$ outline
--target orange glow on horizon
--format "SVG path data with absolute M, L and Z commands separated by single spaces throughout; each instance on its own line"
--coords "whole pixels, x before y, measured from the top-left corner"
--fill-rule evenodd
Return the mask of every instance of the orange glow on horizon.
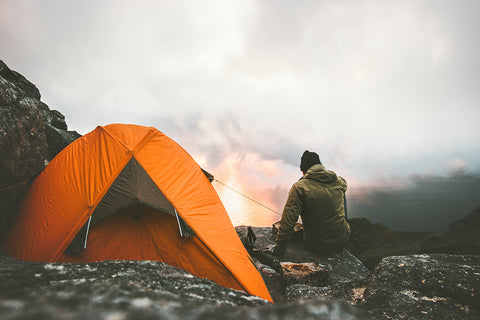
M 233 154 L 227 157 L 212 171 L 218 181 L 213 184 L 227 211 L 234 225 L 270 226 L 281 218 L 280 209 L 283 205 L 279 199 L 286 198 L 290 182 L 284 184 L 278 182 L 285 176 L 285 169 L 280 166 L 284 163 L 280 161 L 262 160 L 258 154 L 249 153 L 244 155 L 237 154 Z

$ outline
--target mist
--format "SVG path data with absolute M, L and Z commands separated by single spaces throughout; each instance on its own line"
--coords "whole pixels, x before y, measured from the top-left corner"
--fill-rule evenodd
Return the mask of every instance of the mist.
M 480 206 L 480 174 L 473 175 L 462 173 L 458 173 L 448 176 L 414 176 L 405 181 L 402 186 L 366 187 L 353 190 L 352 195 L 348 195 L 348 217 L 365 217 L 374 222 L 383 223 L 393 230 L 447 232 L 451 223 L 464 217 Z
M 108 0 L 67 2 L 55 0 L 1 0 L 0 5 L 0 58 L 12 69 L 22 74 L 39 88 L 43 102 L 65 115 L 70 129 L 85 135 L 99 125 L 114 123 L 130 123 L 155 127 L 179 143 L 204 168 L 223 181 L 281 212 L 291 184 L 300 178 L 299 163 L 301 154 L 307 149 L 318 153 L 323 163 L 348 181 L 351 216 L 365 216 L 398 229 L 446 230 L 450 220 L 465 215 L 480 204 L 474 202 L 480 168 L 479 120 L 480 46 L 480 2 L 475 0 L 455 1 L 408 0 L 395 2 L 377 0 L 357 1 L 250 1 L 246 0 L 187 2 L 145 0 L 141 2 Z

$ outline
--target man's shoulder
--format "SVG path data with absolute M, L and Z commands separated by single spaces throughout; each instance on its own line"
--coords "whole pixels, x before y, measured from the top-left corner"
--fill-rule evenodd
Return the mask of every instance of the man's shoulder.
M 347 185 L 347 181 L 343 178 L 344 177 L 338 176 L 338 180 L 343 184 Z
M 311 181 L 302 177 L 302 178 L 297 181 L 292 185 L 291 190 L 294 191 L 301 192 L 305 190 L 306 189 L 308 189 L 311 183 Z

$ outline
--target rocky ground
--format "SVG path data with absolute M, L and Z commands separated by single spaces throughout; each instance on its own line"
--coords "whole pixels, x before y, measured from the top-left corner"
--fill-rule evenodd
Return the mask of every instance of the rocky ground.
M 365 312 L 369 319 L 480 319 L 480 255 L 455 255 L 440 253 L 386 257 L 370 272 L 359 259 L 346 250 L 331 256 L 319 257 L 311 254 L 303 248 L 302 243 L 298 241 L 289 245 L 286 255 L 279 260 L 261 251 L 273 244 L 272 228 L 252 228 L 257 238 L 256 249 L 251 250 L 264 277 L 275 302 L 280 304 L 321 298 L 348 303 Z M 284 267 L 292 262 L 305 266 L 296 273 Z M 240 238 L 246 238 L 247 227 L 237 227 Z
M 109 261 L 85 264 L 74 263 L 56 264 L 19 261 L 0 253 L 0 319 L 190 319 L 365 319 L 362 312 L 341 301 L 314 299 L 310 301 L 296 301 L 287 305 L 276 306 L 257 297 L 223 287 L 205 279 L 198 278 L 184 271 L 160 262 L 144 261 Z
M 387 257 L 371 272 L 354 256 L 346 250 L 331 256 L 317 257 L 304 250 L 299 242 L 290 245 L 285 256 L 280 260 L 264 252 L 263 245 L 273 242 L 270 228 L 253 228 L 258 240 L 253 249 L 256 262 L 276 303 L 272 304 L 259 298 L 241 292 L 222 287 L 209 280 L 198 278 L 184 271 L 159 262 L 145 261 L 111 261 L 83 264 L 78 263 L 70 264 L 26 262 L 17 260 L 0 253 L 0 319 L 9 319 L 123 319 L 300 319 L 479 319 L 480 255 L 468 255 L 431 254 Z M 246 227 L 238 227 L 237 232 L 242 236 Z
M 293 242 L 282 259 L 272 256 L 266 249 L 273 244 L 272 228 L 251 228 L 257 238 L 255 245 L 249 249 L 274 299 L 275 305 L 239 291 L 231 290 L 159 262 L 139 261 L 109 261 L 85 264 L 56 264 L 18 261 L 0 252 L 0 319 L 270 319 L 480 319 L 480 208 L 453 224 L 448 233 L 414 232 L 393 231 L 380 224 L 374 224 L 363 218 L 351 219 L 352 239 L 346 250 L 331 256 L 319 257 L 311 254 L 303 248 L 300 242 Z M 0 60 L 0 241 L 2 240 L 31 181 L 57 153 L 79 136 L 76 132 L 68 131 L 64 116 L 42 102 L 39 90 L 23 76 L 11 70 Z M 237 231 L 240 237 L 245 239 L 248 227 L 238 227 Z
M 361 305 L 362 309 L 366 310 L 376 319 L 480 319 L 480 256 L 470 255 L 425 254 L 423 255 L 400 256 L 384 258 L 369 279 L 364 296 L 364 301 Z

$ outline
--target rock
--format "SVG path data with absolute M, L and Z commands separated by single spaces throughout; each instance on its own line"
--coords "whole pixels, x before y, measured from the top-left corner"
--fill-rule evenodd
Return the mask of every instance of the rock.
M 64 117 L 60 112 L 51 109 L 44 103 L 40 101 L 40 91 L 24 77 L 18 73 L 9 69 L 4 62 L 0 60 L 0 191 L 0 241 L 2 240 L 14 219 L 19 206 L 25 195 L 31 182 L 52 158 L 67 145 L 81 135 L 73 131 L 67 131 L 67 126 Z
M 311 262 L 301 263 L 284 262 L 280 262 L 283 277 L 288 285 L 299 284 L 303 284 L 315 286 L 321 286 L 326 285 L 328 280 L 329 274 L 327 270 L 323 267 L 317 264 Z
M 301 284 L 292 285 L 286 288 L 285 297 L 284 301 L 291 302 L 301 300 L 305 300 L 320 297 L 344 301 L 352 305 L 358 305 L 364 301 L 364 293 L 366 289 L 366 285 L 365 282 L 357 282 L 354 281 L 350 282 L 344 282 L 333 285 L 317 287 L 318 286 L 312 286 Z
M 72 142 L 82 136 L 75 131 L 69 131 L 58 128 L 52 125 L 47 123 L 46 126 L 46 136 L 48 143 L 48 158 L 52 159 L 61 151 Z
M 260 248 L 266 248 L 275 244 L 275 240 L 272 236 L 272 229 L 267 227 L 251 227 L 251 228 L 254 233 L 256 237 L 255 248 L 259 249 Z M 247 236 L 248 230 L 248 226 L 238 226 L 234 228 L 236 229 L 236 231 L 240 238 L 241 239 L 245 239 Z
M 0 313 L 4 319 L 83 319 L 87 316 L 93 319 L 253 319 L 365 319 L 364 313 L 340 301 L 329 301 L 318 299 L 305 302 L 301 301 L 281 306 L 275 306 L 259 298 L 245 293 L 220 286 L 209 280 L 198 278 L 184 271 L 160 262 L 148 261 L 107 261 L 84 264 L 80 263 L 43 263 L 19 261 L 0 253 Z
M 100 314 L 117 311 L 124 313 L 151 307 L 162 306 L 164 312 L 181 307 L 183 302 L 200 306 L 205 303 L 227 306 L 255 306 L 267 304 L 263 299 L 220 286 L 209 280 L 196 277 L 185 271 L 157 261 L 109 261 L 90 263 L 43 263 L 19 261 L 4 255 L 0 257 L 0 313 L 4 316 L 19 310 L 10 306 L 19 306 L 32 312 L 46 312 L 52 315 L 62 313 L 62 309 L 68 308 L 70 313 L 76 313 L 80 315 L 82 311 L 91 310 Z
M 363 299 L 363 295 L 370 273 L 366 267 L 354 256 L 349 252 L 344 250 L 331 256 L 317 258 L 317 263 L 325 266 L 328 271 L 329 277 L 327 284 L 317 286 L 298 284 L 287 286 L 284 293 L 283 301 L 288 302 L 294 301 L 298 299 L 305 299 L 315 297 L 319 297 L 331 299 L 339 299 L 351 304 L 356 304 Z
M 0 78 L 4 79 L 7 82 L 11 83 L 23 96 L 28 96 L 40 100 L 41 96 L 39 91 L 37 87 L 26 79 L 25 77 L 18 73 L 9 69 L 7 65 L 2 61 L 0 59 Z
M 6 232 L 12 223 L 19 206 L 29 186 L 30 179 L 35 176 L 44 168 L 48 150 L 47 140 L 44 131 L 44 125 L 42 116 L 38 108 L 29 104 L 20 103 L 24 100 L 25 91 L 4 79 L 1 75 L 5 73 L 5 66 L 0 62 L 0 107 L 0 191 L 0 235 L 1 242 Z M 10 185 L 17 187 L 7 189 Z
M 433 254 L 428 255 L 417 255 L 390 257 L 383 259 L 374 272 L 368 283 L 364 298 L 366 302 L 361 306 L 369 312 L 373 319 L 480 319 L 480 256 L 464 255 Z
M 474 229 L 470 232 L 461 231 L 445 233 L 393 231 L 384 225 L 379 223 L 372 224 L 367 218 L 351 218 L 349 221 L 352 230 L 351 239 L 346 249 L 351 252 L 361 260 L 368 269 L 373 270 L 382 258 L 390 256 L 429 253 L 472 254 L 480 254 L 480 233 Z M 476 216 L 472 213 L 472 219 Z M 466 223 L 474 226 L 474 223 Z
M 310 271 L 319 268 L 325 269 L 319 275 L 319 279 L 310 279 L 307 277 L 299 282 L 304 282 L 304 286 L 313 287 L 320 286 L 327 288 L 323 292 L 329 294 L 310 295 L 309 298 L 316 296 L 327 298 L 335 298 L 341 296 L 338 292 L 344 288 L 351 286 L 348 290 L 364 286 L 370 274 L 367 268 L 353 255 L 346 250 L 331 255 L 323 256 L 318 256 L 306 249 L 300 241 L 290 243 L 286 251 L 285 255 L 279 258 L 268 253 L 265 249 L 272 246 L 275 243 L 273 239 L 272 228 L 258 228 L 254 227 L 252 229 L 256 236 L 255 249 L 250 252 L 256 261 L 273 298 L 276 303 L 281 303 L 294 301 L 294 297 L 302 296 L 302 294 L 293 292 L 297 287 L 291 288 L 292 285 L 298 285 L 289 275 L 285 273 L 282 265 L 293 264 L 299 264 L 310 267 Z M 236 230 L 240 238 L 244 238 L 247 233 L 247 226 L 238 226 Z M 274 270 L 275 273 L 267 272 L 264 270 Z M 269 266 L 267 269 L 263 266 Z

